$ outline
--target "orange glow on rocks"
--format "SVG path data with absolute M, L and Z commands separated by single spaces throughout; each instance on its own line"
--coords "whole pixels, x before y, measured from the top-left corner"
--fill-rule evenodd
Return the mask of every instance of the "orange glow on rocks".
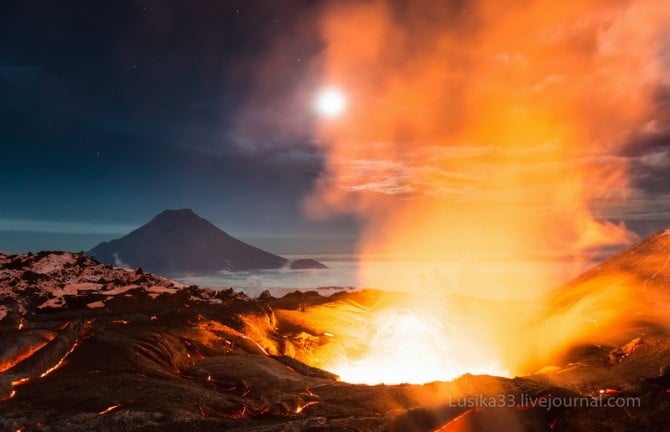
M 69 350 L 63 355 L 55 365 L 49 368 L 40 374 L 40 378 L 44 378 L 45 377 L 56 370 L 61 367 L 67 358 L 77 347 L 79 343 L 76 341 L 77 342 L 73 343 Z
M 117 404 L 115 405 L 109 406 L 109 407 L 103 410 L 98 413 L 100 415 L 104 415 L 120 407 L 123 404 Z
M 26 377 L 20 379 L 12 381 L 12 386 L 18 386 L 26 383 L 30 381 L 30 378 Z
M 298 406 L 297 406 L 295 410 L 293 411 L 297 414 L 301 413 L 304 409 L 308 407 L 320 403 L 317 401 L 308 401 L 303 404 Z
M 323 13 L 321 27 L 326 49 L 322 59 L 323 83 L 339 82 L 351 97 L 346 118 L 319 124 L 318 143 L 327 154 L 326 173 L 305 206 L 312 215 L 322 216 L 335 212 L 354 212 L 366 226 L 358 251 L 364 256 L 395 257 L 414 264 L 382 274 L 362 260 L 360 285 L 442 296 L 443 318 L 452 320 L 482 362 L 492 357 L 507 362 L 499 366 L 515 374 L 534 354 L 521 347 L 530 345 L 522 332 L 545 305 L 537 300 L 531 307 L 514 305 L 499 313 L 481 309 L 468 315 L 471 304 L 457 296 L 485 299 L 537 299 L 564 280 L 567 270 L 546 265 L 526 266 L 523 261 L 549 255 L 571 255 L 576 266 L 586 248 L 631 243 L 636 237 L 623 223 L 607 220 L 609 206 L 624 201 L 628 190 L 626 159 L 616 156 L 628 137 L 649 121 L 651 97 L 663 79 L 659 52 L 662 32 L 670 22 L 670 7 L 651 0 L 566 2 L 533 1 L 520 3 L 474 2 L 464 9 L 441 2 L 420 1 L 392 7 L 382 1 L 331 6 Z M 374 353 L 366 366 L 350 364 L 352 368 L 367 367 L 370 373 L 382 373 Z M 419 318 L 430 305 L 416 304 L 410 312 Z M 570 332 L 562 339 L 573 340 L 576 336 Z
M 1 399 L 0 400 L 1 401 L 3 401 L 11 399 L 16 395 L 16 390 L 12 390 L 7 396 Z
M 486 374 L 504 376 L 508 374 L 500 365 L 492 350 L 482 358 L 483 347 L 473 345 L 469 332 L 462 337 L 455 333 L 450 334 L 449 338 L 444 337 L 449 333 L 440 321 L 424 313 L 419 315 L 410 310 L 398 308 L 388 308 L 372 316 L 370 324 L 372 331 L 364 354 L 358 359 L 349 359 L 328 367 L 344 381 L 352 383 L 375 384 L 423 383 L 440 380 L 444 381 L 453 379 L 465 373 Z
M 25 350 L 19 353 L 14 357 L 4 362 L 0 363 L 0 372 L 3 372 L 11 368 L 26 359 L 30 357 L 42 348 L 49 343 L 49 340 L 43 340 L 28 346 L 27 346 Z

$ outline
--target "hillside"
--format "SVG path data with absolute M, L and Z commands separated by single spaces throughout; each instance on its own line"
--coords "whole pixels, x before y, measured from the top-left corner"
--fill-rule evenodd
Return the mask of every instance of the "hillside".
M 212 273 L 223 270 L 232 271 L 240 271 L 264 269 L 275 269 L 291 265 L 289 260 L 245 243 L 231 236 L 208 221 L 198 216 L 190 208 L 180 210 L 166 210 L 155 217 L 148 223 L 121 238 L 100 244 L 86 253 L 103 263 L 120 266 L 139 267 L 154 272 L 165 274 L 194 273 Z M 310 268 L 324 268 L 323 264 L 316 262 L 310 264 Z
M 668 430 L 670 402 L 670 340 L 668 333 L 615 317 L 631 313 L 647 320 L 668 316 L 668 305 L 654 301 L 665 288 L 663 281 L 669 274 L 665 234 L 660 234 L 629 249 L 557 291 L 547 320 L 537 324 L 537 330 L 552 324 L 557 326 L 545 342 L 556 346 L 565 332 L 584 323 L 604 342 L 587 338 L 565 358 L 552 358 L 538 374 L 515 378 L 466 374 L 452 381 L 412 385 L 359 385 L 346 383 L 320 368 L 326 359 L 353 357 L 366 342 L 371 314 L 411 304 L 413 293 L 342 292 L 329 297 L 297 292 L 278 299 L 266 294 L 254 300 L 231 290 L 215 291 L 194 286 L 187 287 L 163 277 L 133 269 L 113 268 L 83 255 L 60 252 L 14 255 L 0 253 L 0 430 L 53 431 L 87 430 L 146 431 L 217 430 L 271 432 L 289 431 L 448 432 L 528 431 L 571 432 L 630 430 Z M 402 331 L 397 350 L 412 349 L 417 326 Z M 594 324 L 592 314 L 601 309 L 612 313 L 613 321 Z M 609 299 L 628 292 L 646 294 L 639 303 L 624 295 L 612 304 Z M 527 335 L 518 334 L 523 343 L 533 342 Z M 619 291 L 617 281 L 625 281 L 626 290 Z M 636 259 L 634 268 L 627 265 L 627 259 Z M 410 361 L 403 368 L 417 367 Z

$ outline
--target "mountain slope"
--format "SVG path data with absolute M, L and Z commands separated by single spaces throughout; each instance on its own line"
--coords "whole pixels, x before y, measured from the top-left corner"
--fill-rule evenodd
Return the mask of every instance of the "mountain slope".
M 623 288 L 635 297 L 635 302 L 642 300 L 647 296 L 659 301 L 667 295 L 666 287 L 670 286 L 670 229 L 660 231 L 620 252 L 588 270 L 553 293 L 553 306 L 560 307 L 573 305 L 583 300 L 585 296 L 591 296 L 600 290 L 609 289 L 616 285 L 620 288 L 620 292 Z
M 147 224 L 119 239 L 101 243 L 86 253 L 101 262 L 111 264 L 123 264 L 159 273 L 212 272 L 222 270 L 237 271 L 257 269 L 275 269 L 288 264 L 288 260 L 247 244 L 229 235 L 206 220 L 197 216 L 191 209 L 166 210 L 155 217 Z
M 343 292 L 327 298 L 315 293 L 293 293 L 278 299 L 268 296 L 253 300 L 230 289 L 221 291 L 183 285 L 155 275 L 103 265 L 88 257 L 63 251 L 16 255 L 0 253 L 0 431 L 87 431 L 91 430 L 142 431 L 226 430 L 236 432 L 325 431 L 338 432 L 521 431 L 571 432 L 602 431 L 665 431 L 669 430 L 670 390 L 670 337 L 666 334 L 642 335 L 622 345 L 593 345 L 560 364 L 551 361 L 541 374 L 512 378 L 468 374 L 449 382 L 391 385 L 357 385 L 339 381 L 332 374 L 317 368 L 330 356 L 341 359 L 360 352 L 359 339 L 369 333 L 368 311 L 381 307 L 411 304 L 413 295 L 375 291 Z M 414 350 L 413 330 L 402 331 L 406 342 L 395 346 L 400 350 Z M 532 343 L 520 332 L 523 343 Z M 410 361 L 401 367 L 416 368 Z
M 653 286 L 666 286 L 670 284 L 670 228 L 658 232 L 620 252 L 585 272 L 570 284 L 575 285 L 592 278 L 608 274 L 622 273 L 635 278 L 646 288 Z
M 631 343 L 631 349 L 638 349 L 638 339 L 670 334 L 670 265 L 670 229 L 659 232 L 620 252 L 549 294 L 540 322 L 533 324 L 538 333 L 538 345 L 554 356 L 561 351 L 567 355 L 584 346 L 609 346 Z

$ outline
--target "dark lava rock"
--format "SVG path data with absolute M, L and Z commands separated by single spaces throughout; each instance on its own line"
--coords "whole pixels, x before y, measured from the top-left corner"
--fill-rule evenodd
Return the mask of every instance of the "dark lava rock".
M 670 363 L 670 339 L 665 332 L 643 332 L 617 344 L 583 344 L 543 373 L 521 378 L 465 375 L 452 381 L 412 385 L 359 385 L 342 382 L 317 366 L 321 353 L 342 353 L 342 343 L 368 331 L 364 313 L 381 304 L 405 304 L 411 295 L 373 291 L 341 292 L 327 298 L 315 292 L 252 300 L 232 290 L 216 292 L 194 286 L 187 287 L 157 275 L 107 267 L 79 254 L 49 253 L 8 258 L 0 253 L 0 395 L 0 431 L 238 431 L 274 432 L 285 431 L 439 432 L 494 431 L 670 431 L 670 380 L 658 371 Z M 31 283 L 29 272 L 48 276 Z
M 261 300 L 266 301 L 276 299 L 274 298 L 269 290 L 263 290 L 258 297 L 258 300 Z

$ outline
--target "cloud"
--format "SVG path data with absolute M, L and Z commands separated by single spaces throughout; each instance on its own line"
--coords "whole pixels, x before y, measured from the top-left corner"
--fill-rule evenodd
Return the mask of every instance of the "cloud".
M 653 169 L 662 169 L 664 170 L 670 167 L 670 151 L 666 150 L 661 151 L 651 152 L 643 155 L 638 158 L 640 164 L 646 167 Z
M 407 195 L 416 191 L 403 177 L 386 177 L 379 180 L 350 186 L 347 189 L 352 192 L 368 191 L 375 192 L 387 195 Z
M 670 99 L 661 91 L 670 61 L 666 23 L 670 22 L 669 7 L 650 0 L 560 4 L 539 0 L 508 6 L 480 1 L 328 3 L 304 13 L 294 31 L 280 35 L 261 59 L 252 65 L 252 89 L 235 123 L 234 138 L 241 150 L 285 161 L 321 159 L 320 153 L 310 155 L 305 146 L 316 145 L 326 156 L 323 174 L 306 207 L 316 214 L 352 212 L 365 220 L 372 213 L 371 225 L 380 225 L 377 194 L 400 197 L 403 201 L 444 199 L 451 203 L 490 203 L 493 207 L 522 205 L 530 212 L 552 213 L 566 221 L 575 212 L 599 222 L 608 204 L 616 208 L 634 187 L 658 185 L 666 157 L 659 152 L 629 153 L 630 144 L 638 134 L 657 135 L 666 123 L 663 105 Z M 313 95 L 320 86 L 336 84 L 349 95 L 349 110 L 337 121 L 322 122 L 309 112 Z M 555 234 L 582 244 L 576 227 L 567 235 Z M 604 226 L 603 237 L 613 235 Z
M 289 27 L 292 31 L 274 32 L 264 52 L 247 61 L 243 68 L 245 76 L 240 76 L 249 86 L 246 96 L 238 108 L 232 127 L 232 140 L 240 150 L 254 154 L 269 152 L 277 149 L 298 148 L 313 148 L 314 115 L 311 111 L 312 100 L 318 88 L 319 63 L 317 54 L 321 48 L 318 32 L 316 16 L 318 11 L 316 2 L 311 8 L 303 4 L 303 8 L 292 13 L 292 20 L 300 23 Z M 290 22 L 282 22 L 279 28 L 286 29 Z
M 0 231 L 13 232 L 32 232 L 47 233 L 70 234 L 99 234 L 124 235 L 138 227 L 130 225 L 104 224 L 100 224 L 85 222 L 72 222 L 48 221 L 25 219 L 0 219 Z
M 662 123 L 653 120 L 645 125 L 640 132 L 632 135 L 625 147 L 622 154 L 628 161 L 628 170 L 631 182 L 631 187 L 652 194 L 663 193 L 670 188 L 670 152 L 670 132 L 662 127 Z M 649 202 L 649 208 L 653 211 L 653 203 Z
M 538 239 L 556 236 L 550 241 L 587 247 L 588 242 L 629 242 L 633 237 L 622 224 L 601 221 L 607 203 L 615 207 L 624 201 L 637 177 L 628 170 L 638 165 L 652 172 L 665 165 L 665 155 L 648 153 L 637 159 L 624 154 L 629 138 L 659 115 L 655 101 L 667 69 L 665 29 L 670 19 L 670 8 L 649 0 L 567 4 L 535 0 L 510 7 L 484 2 L 413 3 L 379 2 L 327 6 L 320 24 L 326 48 L 321 60 L 324 73 L 323 82 L 338 82 L 350 95 L 350 110 L 338 122 L 321 122 L 317 142 L 327 154 L 326 174 L 308 207 L 352 211 L 376 227 L 389 223 L 397 234 L 414 219 L 427 219 L 439 207 L 469 206 L 471 213 L 463 223 L 478 219 L 480 213 L 516 214 L 511 220 L 504 219 L 509 231 L 538 229 Z M 388 212 L 379 211 L 380 201 L 368 192 L 402 196 L 404 201 Z M 460 221 L 451 219 L 446 234 L 458 229 Z M 518 217 L 518 207 L 539 218 Z
M 517 2 L 416 0 L 411 2 L 337 2 L 327 5 L 320 24 L 325 47 L 322 58 L 324 83 L 336 82 L 350 94 L 350 110 L 336 122 L 319 122 L 317 142 L 327 155 L 325 176 L 309 202 L 310 211 L 347 211 L 356 214 L 366 225 L 359 251 L 372 255 L 409 256 L 438 270 L 454 268 L 445 256 L 464 257 L 464 275 L 452 284 L 440 279 L 416 279 L 417 264 L 394 274 L 376 274 L 372 265 L 360 264 L 362 285 L 420 292 L 419 299 L 446 293 L 441 308 L 454 305 L 449 293 L 495 298 L 547 293 L 572 274 L 556 267 L 533 268 L 517 258 L 548 251 L 585 258 L 589 248 L 627 245 L 639 239 L 622 220 L 608 220 L 635 189 L 631 167 L 639 167 L 639 174 L 658 171 L 666 162 L 665 155 L 638 149 L 636 154 L 625 153 L 632 137 L 659 115 L 658 91 L 667 79 L 667 30 L 670 26 L 670 5 L 652 0 L 569 2 L 534 0 Z M 479 355 L 490 359 L 491 342 L 481 335 L 491 331 L 496 341 L 504 341 L 499 357 L 518 356 L 525 361 L 537 354 L 526 351 L 528 338 L 518 336 L 529 310 L 506 318 L 494 315 L 479 317 L 460 329 L 467 332 Z M 638 217 L 644 217 L 645 201 L 652 198 L 641 193 Z M 504 257 L 511 269 L 503 269 L 490 257 Z M 418 311 L 430 310 L 430 304 L 420 304 Z M 411 190 L 410 197 L 396 193 Z

